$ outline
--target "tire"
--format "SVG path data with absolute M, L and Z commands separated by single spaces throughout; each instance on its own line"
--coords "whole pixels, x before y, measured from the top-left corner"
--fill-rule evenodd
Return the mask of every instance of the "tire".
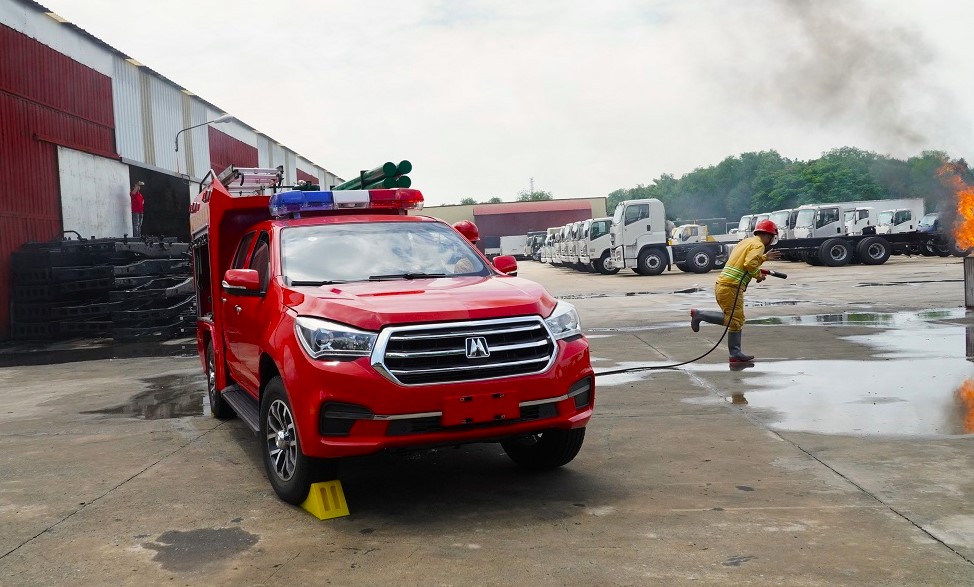
M 824 265 L 831 267 L 839 267 L 847 265 L 850 261 L 852 254 L 852 248 L 848 242 L 844 240 L 836 238 L 832 238 L 824 242 L 820 247 L 818 253 L 818 257 Z
M 817 252 L 809 252 L 805 257 L 806 263 L 813 266 L 821 266 L 824 264 L 819 257 Z
M 527 437 L 501 442 L 501 446 L 509 457 L 520 467 L 533 470 L 546 470 L 560 467 L 572 461 L 581 449 L 585 434 L 585 427 L 567 430 L 549 430 Z
M 857 254 L 861 262 L 865 265 L 880 265 L 886 262 L 889 258 L 891 251 L 889 244 L 883 237 L 874 236 L 861 240 L 857 246 Z
M 666 259 L 661 251 L 657 249 L 643 249 L 639 254 L 637 260 L 637 267 L 641 270 L 640 275 L 646 275 L 653 276 L 661 274 L 666 268 Z
M 686 262 L 680 261 L 682 262 L 676 262 L 675 265 L 680 271 L 685 272 L 689 272 L 690 270 L 687 266 Z
M 956 242 L 952 242 L 949 248 L 950 254 L 956 257 L 966 257 L 971 251 L 971 249 L 964 249 L 960 248 Z
M 919 249 L 920 254 L 927 257 L 934 256 L 937 254 L 931 242 L 925 242 L 920 244 Z
M 303 454 L 297 432 L 292 409 L 280 377 L 275 377 L 268 382 L 262 395 L 260 415 L 260 441 L 262 458 L 269 481 L 278 497 L 287 503 L 298 505 L 306 499 L 312 483 L 329 476 L 333 478 L 337 472 L 337 461 L 312 458 Z
M 619 268 L 612 266 L 610 256 L 607 250 L 600 258 L 595 260 L 594 265 L 596 271 L 601 274 L 608 275 L 613 275 L 619 272 Z M 610 265 L 613 269 L 609 269 Z
M 691 272 L 700 274 L 709 272 L 713 266 L 714 262 L 714 257 L 711 251 L 704 247 L 695 247 L 688 252 L 686 259 L 687 268 Z
M 212 341 L 207 343 L 206 352 L 206 373 L 208 397 L 212 416 L 220 420 L 227 420 L 234 417 L 235 413 L 223 398 L 216 386 L 215 363 L 215 355 Z

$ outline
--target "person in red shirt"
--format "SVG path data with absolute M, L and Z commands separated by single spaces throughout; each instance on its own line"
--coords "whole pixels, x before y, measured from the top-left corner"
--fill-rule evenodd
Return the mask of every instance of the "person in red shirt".
M 141 191 L 144 182 L 138 181 L 133 186 L 130 192 L 132 218 L 133 238 L 141 238 L 141 230 L 144 213 L 144 197 Z

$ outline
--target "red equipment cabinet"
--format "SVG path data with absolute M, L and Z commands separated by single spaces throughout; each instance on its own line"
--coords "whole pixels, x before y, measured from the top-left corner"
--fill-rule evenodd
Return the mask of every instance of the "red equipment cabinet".
M 283 191 L 277 169 L 229 169 L 218 178 L 207 177 L 189 209 L 198 300 L 198 350 L 206 372 L 212 414 L 220 419 L 238 415 L 258 436 L 269 480 L 280 498 L 292 503 L 303 502 L 311 483 L 337 474 L 337 459 L 380 451 L 479 442 L 499 442 L 516 464 L 537 469 L 566 465 L 578 454 L 594 404 L 594 372 L 574 307 L 551 296 L 538 284 L 499 272 L 459 232 L 437 219 L 405 214 L 422 206 L 422 194 L 409 189 L 321 192 Z

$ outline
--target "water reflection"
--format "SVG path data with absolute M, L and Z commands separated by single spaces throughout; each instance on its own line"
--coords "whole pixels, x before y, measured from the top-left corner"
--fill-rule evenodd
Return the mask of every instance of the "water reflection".
M 876 349 L 873 358 L 865 360 L 811 360 L 759 362 L 744 375 L 746 397 L 736 391 L 727 398 L 729 402 L 746 406 L 760 419 L 778 430 L 853 435 L 929 436 L 974 434 L 974 364 L 966 359 L 971 332 L 965 327 L 915 324 L 915 328 L 883 330 L 873 333 L 842 338 Z M 695 371 L 726 372 L 727 367 L 715 365 L 693 365 Z

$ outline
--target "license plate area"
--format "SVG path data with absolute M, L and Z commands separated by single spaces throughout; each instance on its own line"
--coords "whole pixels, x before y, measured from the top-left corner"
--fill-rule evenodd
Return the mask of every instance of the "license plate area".
M 519 403 L 513 395 L 503 392 L 486 394 L 466 395 L 449 398 L 444 403 L 441 419 L 442 426 L 458 426 L 490 422 L 503 422 L 507 420 L 517 419 L 520 415 Z

